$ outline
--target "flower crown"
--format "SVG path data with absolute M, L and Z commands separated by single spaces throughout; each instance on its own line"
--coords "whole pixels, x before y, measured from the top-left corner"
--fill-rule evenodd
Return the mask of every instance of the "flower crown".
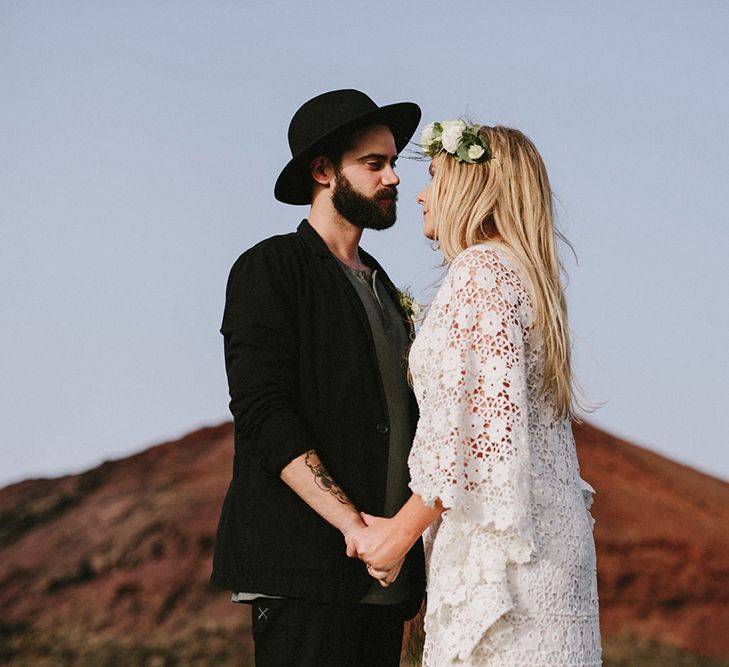
M 453 156 L 456 161 L 473 164 L 485 161 L 490 157 L 489 147 L 479 135 L 480 125 L 469 126 L 462 119 L 456 120 L 445 120 L 427 125 L 421 133 L 421 146 L 429 157 L 434 157 L 444 150 Z

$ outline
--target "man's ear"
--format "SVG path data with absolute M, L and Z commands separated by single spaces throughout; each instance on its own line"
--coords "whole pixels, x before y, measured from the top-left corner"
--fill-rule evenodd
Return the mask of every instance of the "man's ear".
M 317 156 L 310 162 L 310 170 L 313 180 L 317 183 L 323 186 L 329 186 L 333 180 L 335 171 L 334 166 L 330 159 L 324 156 Z

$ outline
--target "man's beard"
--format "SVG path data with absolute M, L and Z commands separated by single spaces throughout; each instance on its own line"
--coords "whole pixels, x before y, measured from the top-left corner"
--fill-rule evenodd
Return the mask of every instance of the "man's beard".
M 356 191 L 349 180 L 337 170 L 336 175 L 336 184 L 332 193 L 332 202 L 337 212 L 354 225 L 363 229 L 368 228 L 378 230 L 389 229 L 396 222 L 396 210 L 397 190 L 393 187 L 386 187 L 370 198 Z

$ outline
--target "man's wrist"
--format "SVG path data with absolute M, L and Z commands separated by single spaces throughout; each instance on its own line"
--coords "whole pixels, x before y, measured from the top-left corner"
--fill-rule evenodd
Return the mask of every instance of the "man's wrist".
M 358 512 L 353 512 L 350 518 L 343 522 L 343 525 L 338 527 L 340 531 L 345 537 L 367 527 Z

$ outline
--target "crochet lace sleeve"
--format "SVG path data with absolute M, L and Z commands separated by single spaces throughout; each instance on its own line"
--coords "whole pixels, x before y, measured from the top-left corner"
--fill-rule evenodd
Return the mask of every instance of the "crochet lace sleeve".
M 430 504 L 438 497 L 446 508 L 458 509 L 479 525 L 493 524 L 496 529 L 515 527 L 529 534 L 529 458 L 525 334 L 520 315 L 520 295 L 508 278 L 509 273 L 494 251 L 465 251 L 454 261 L 439 295 L 425 324 L 426 347 L 418 350 L 427 368 L 420 393 L 420 419 L 410 459 L 412 490 Z M 428 342 L 436 348 L 428 350 Z

